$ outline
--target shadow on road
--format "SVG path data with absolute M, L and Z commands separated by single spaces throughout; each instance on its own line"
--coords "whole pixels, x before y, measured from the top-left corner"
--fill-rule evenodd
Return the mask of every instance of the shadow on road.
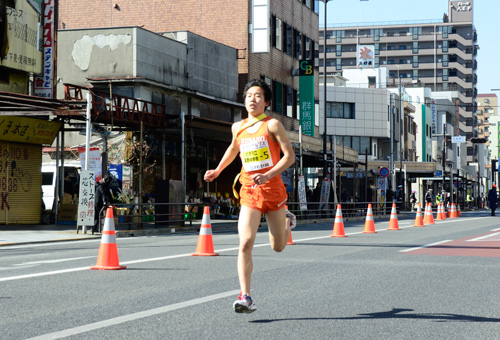
M 348 317 L 322 317 L 278 319 L 272 319 L 252 320 L 251 323 L 269 323 L 283 321 L 316 320 L 352 320 L 375 319 L 412 319 L 431 320 L 437 322 L 500 322 L 500 318 L 492 318 L 468 315 L 439 313 L 408 313 L 415 311 L 412 309 L 393 308 L 392 310 L 388 311 L 363 314 L 358 314 L 358 316 Z

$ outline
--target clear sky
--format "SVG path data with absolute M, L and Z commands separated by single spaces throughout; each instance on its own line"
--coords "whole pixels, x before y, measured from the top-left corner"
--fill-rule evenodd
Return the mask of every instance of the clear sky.
M 370 22 L 416 20 L 442 20 L 443 14 L 448 13 L 448 0 L 329 0 L 327 11 L 327 26 L 343 23 Z M 477 72 L 478 80 L 477 86 L 479 94 L 490 93 L 495 93 L 500 97 L 500 91 L 492 92 L 491 89 L 500 89 L 500 67 L 497 56 L 500 52 L 500 35 L 497 24 L 500 20 L 500 0 L 473 0 L 473 7 L 474 25 L 477 31 L 479 49 L 478 54 L 478 68 Z M 324 26 L 324 3 L 320 2 L 320 11 L 319 15 L 320 27 Z

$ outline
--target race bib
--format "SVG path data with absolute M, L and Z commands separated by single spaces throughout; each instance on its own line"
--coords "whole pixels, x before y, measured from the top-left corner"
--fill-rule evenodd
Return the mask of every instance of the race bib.
M 247 172 L 254 171 L 262 169 L 271 167 L 274 165 L 272 160 L 269 146 L 268 141 L 264 139 L 259 141 L 254 141 L 243 144 L 240 145 L 240 149 L 243 167 Z

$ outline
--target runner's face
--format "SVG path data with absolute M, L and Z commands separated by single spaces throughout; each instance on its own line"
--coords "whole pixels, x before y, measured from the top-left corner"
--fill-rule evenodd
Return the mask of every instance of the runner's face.
M 247 110 L 250 115 L 258 115 L 264 112 L 266 107 L 270 103 L 265 100 L 264 90 L 258 86 L 254 86 L 247 90 L 245 101 L 245 106 Z

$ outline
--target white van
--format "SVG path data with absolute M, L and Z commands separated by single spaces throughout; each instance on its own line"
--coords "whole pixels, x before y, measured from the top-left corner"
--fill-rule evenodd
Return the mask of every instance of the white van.
M 51 210 L 53 207 L 56 182 L 56 167 L 55 163 L 42 163 L 42 187 L 43 201 L 46 210 Z M 64 162 L 64 177 L 65 181 L 64 186 L 64 192 L 73 195 L 78 195 L 79 175 L 81 168 L 79 162 Z

